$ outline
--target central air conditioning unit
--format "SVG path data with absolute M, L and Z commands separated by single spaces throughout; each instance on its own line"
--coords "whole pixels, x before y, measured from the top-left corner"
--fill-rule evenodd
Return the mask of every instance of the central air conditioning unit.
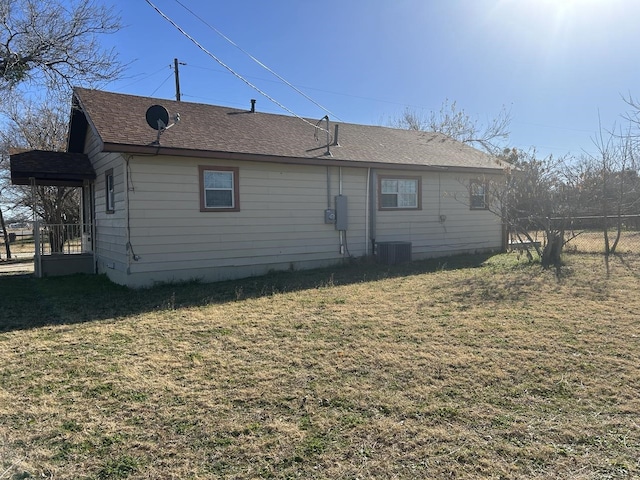
M 392 242 L 376 242 L 376 255 L 378 263 L 391 265 L 403 263 L 411 261 L 412 253 L 412 246 L 411 242 L 396 241 Z

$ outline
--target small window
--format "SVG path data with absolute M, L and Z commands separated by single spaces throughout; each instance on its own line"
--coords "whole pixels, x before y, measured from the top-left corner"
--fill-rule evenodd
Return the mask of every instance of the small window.
M 488 209 L 487 193 L 487 189 L 486 184 L 481 182 L 475 181 L 470 183 L 470 209 Z
M 421 179 L 418 177 L 380 177 L 379 178 L 379 210 L 396 209 L 421 209 Z
M 238 168 L 228 167 L 213 167 L 199 166 L 200 186 L 200 211 L 239 211 L 239 189 Z
M 115 189 L 113 169 L 111 169 L 105 172 L 105 207 L 106 213 L 115 213 Z

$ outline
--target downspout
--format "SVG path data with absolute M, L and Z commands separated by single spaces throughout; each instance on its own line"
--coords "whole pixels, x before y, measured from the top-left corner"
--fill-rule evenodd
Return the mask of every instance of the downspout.
M 134 190 L 130 185 L 130 160 L 134 156 L 128 155 L 125 160 L 125 189 L 126 217 L 126 223 L 127 241 L 126 245 L 127 253 L 127 275 L 130 275 L 130 268 L 132 261 L 137 262 L 141 259 L 139 255 L 135 254 L 131 240 L 130 213 L 130 199 L 129 192 Z
M 370 166 L 367 170 L 366 184 L 365 205 L 365 237 L 364 246 L 365 246 L 364 253 L 366 257 L 369 253 L 369 227 L 370 223 L 369 214 L 370 200 L 369 202 L 370 190 L 371 169 Z
M 377 174 L 375 169 L 371 169 L 369 183 L 369 212 L 370 224 L 369 239 L 371 243 L 371 255 L 375 254 L 376 226 L 376 191 Z
M 125 157 L 125 173 L 124 184 L 125 202 L 126 208 L 125 212 L 126 218 L 126 230 L 127 240 L 126 244 L 127 256 L 127 268 L 126 272 L 128 276 L 131 274 L 130 268 L 131 264 L 132 252 L 131 240 L 130 219 L 129 189 L 129 166 L 130 156 Z
M 345 246 L 344 237 L 345 233 L 343 230 L 339 230 L 339 236 L 340 254 L 344 256 L 345 254 Z M 343 192 L 343 185 L 342 168 L 340 165 L 339 170 L 339 195 L 342 196 Z

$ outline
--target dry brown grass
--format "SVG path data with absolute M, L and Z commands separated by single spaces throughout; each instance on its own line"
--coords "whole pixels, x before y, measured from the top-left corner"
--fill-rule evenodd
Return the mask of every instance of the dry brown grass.
M 569 256 L 561 276 L 513 261 L 515 256 L 500 255 L 488 260 L 482 267 L 452 270 L 415 267 L 407 276 L 395 277 L 393 270 L 366 274 L 374 280 L 341 282 L 326 272 L 319 274 L 314 288 L 285 288 L 281 276 L 272 290 L 262 285 L 260 295 L 249 294 L 250 281 L 224 285 L 234 291 L 230 301 L 215 299 L 216 285 L 178 285 L 132 293 L 88 278 L 66 286 L 83 285 L 76 301 L 51 281 L 26 280 L 35 314 L 52 316 L 40 326 L 12 328 L 0 335 L 0 478 L 119 478 L 328 478 L 557 478 L 580 479 L 637 478 L 640 474 L 640 339 L 639 257 L 611 258 L 608 270 L 600 256 Z M 105 304 L 126 299 L 137 306 L 124 311 Z M 184 301 L 196 291 L 204 301 Z
M 22 255 L 28 254 L 33 256 L 35 251 L 35 245 L 32 238 L 22 239 L 10 244 L 10 249 L 13 255 L 17 254 Z M 6 254 L 5 250 L 5 246 L 2 240 L 2 236 L 0 231 L 0 253 L 4 259 Z

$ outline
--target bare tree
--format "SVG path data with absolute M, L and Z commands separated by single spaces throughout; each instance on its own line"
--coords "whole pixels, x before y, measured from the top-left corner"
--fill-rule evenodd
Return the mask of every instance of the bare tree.
M 56 150 L 64 150 L 64 137 L 60 132 L 66 132 L 66 110 L 63 123 L 57 114 L 48 117 L 54 96 L 68 98 L 72 84 L 92 86 L 112 80 L 120 75 L 124 67 L 119 61 L 115 50 L 102 48 L 98 40 L 106 34 L 114 33 L 120 29 L 120 20 L 110 7 L 100 4 L 94 0 L 0 0 L 0 94 L 0 101 L 8 121 L 2 132 L 4 140 L 0 154 L 2 155 L 0 177 L 7 177 L 8 167 L 8 148 L 18 146 Z M 39 93 L 39 89 L 47 89 L 47 102 L 39 117 L 31 114 L 35 107 L 23 99 Z M 47 195 L 41 189 L 41 200 L 66 201 L 73 193 L 60 197 L 60 190 L 53 190 Z M 0 191 L 0 208 L 7 203 L 7 182 Z M 20 85 L 29 85 L 29 95 L 20 95 Z M 68 207 L 61 205 L 48 210 L 64 212 Z M 1 229 L 7 245 L 8 241 L 6 229 Z M 24 107 L 18 108 L 19 101 L 25 101 Z M 64 106 L 69 101 L 58 101 Z M 4 218 L 0 211 L 0 222 Z
M 483 185 L 485 197 L 490 199 L 486 206 L 494 214 L 501 217 L 508 231 L 518 239 L 519 243 L 532 247 L 538 255 L 544 268 L 554 266 L 559 269 L 565 237 L 565 223 L 572 213 L 560 167 L 565 159 L 556 159 L 551 156 L 540 159 L 534 150 L 527 152 L 504 148 L 509 136 L 510 114 L 504 107 L 496 117 L 483 124 L 470 116 L 454 102 L 446 100 L 438 111 L 423 116 L 408 108 L 392 125 L 398 128 L 438 132 L 462 142 L 473 145 L 496 157 L 496 161 L 505 165 L 504 175 L 497 177 L 485 177 L 476 179 L 466 186 L 470 189 L 477 185 Z M 545 243 L 536 241 L 533 232 L 544 231 Z M 534 258 L 527 248 L 529 259 Z
M 496 158 L 505 165 L 504 175 L 476 178 L 473 182 L 484 185 L 487 202 L 485 207 L 494 214 L 502 219 L 509 235 L 519 247 L 523 247 L 529 259 L 533 260 L 532 249 L 536 253 L 544 269 L 553 266 L 559 268 L 561 264 L 561 254 L 565 236 L 565 227 L 574 213 L 563 178 L 562 166 L 566 159 L 556 159 L 551 156 L 540 159 L 534 149 L 527 152 L 514 149 L 506 149 Z M 537 232 L 543 232 L 544 242 L 538 240 Z
M 35 149 L 51 151 L 62 151 L 66 147 L 67 129 L 67 114 L 68 110 L 59 100 L 55 99 L 39 106 L 32 103 L 12 103 L 8 109 L 7 116 L 9 121 L 5 129 L 0 131 L 0 154 L 6 161 L 10 146 L 28 149 Z M 79 221 L 79 193 L 77 188 L 67 187 L 51 187 L 41 186 L 35 187 L 35 192 L 28 186 L 13 186 L 11 202 L 16 207 L 24 207 L 31 210 L 46 223 L 52 224 L 75 223 Z M 61 251 L 65 240 L 51 237 L 50 240 L 52 251 Z
M 598 133 L 594 139 L 595 153 L 584 155 L 564 171 L 572 173 L 572 177 L 567 176 L 567 182 L 574 191 L 575 200 L 581 215 L 598 215 L 601 219 L 599 226 L 603 233 L 605 252 L 607 256 L 615 253 L 624 227 L 624 214 L 636 213 L 640 200 L 640 183 L 634 151 L 634 138 L 631 130 L 615 132 L 615 128 L 610 131 L 604 131 L 601 124 Z
M 400 117 L 390 122 L 391 126 L 398 128 L 422 131 L 438 132 L 460 141 L 480 148 L 490 154 L 498 155 L 504 150 L 509 136 L 509 128 L 511 117 L 510 113 L 503 107 L 497 116 L 488 120 L 487 124 L 482 124 L 477 118 L 473 118 L 462 109 L 458 109 L 457 103 L 445 100 L 438 112 L 431 111 L 427 114 L 421 114 L 412 109 L 406 108 Z
M 486 206 L 494 214 L 501 217 L 509 232 L 515 236 L 521 244 L 531 246 L 539 256 L 543 267 L 560 266 L 562 248 L 564 244 L 565 220 L 570 214 L 570 207 L 559 167 L 563 161 L 548 157 L 539 160 L 535 151 L 526 152 L 504 148 L 509 136 L 510 114 L 504 107 L 496 117 L 483 124 L 470 116 L 454 102 L 446 100 L 439 111 L 421 115 L 409 109 L 405 110 L 401 118 L 391 124 L 396 127 L 424 131 L 438 132 L 462 142 L 473 145 L 496 157 L 496 161 L 505 165 L 504 176 L 479 178 L 466 186 L 484 185 L 486 197 L 490 199 Z M 533 232 L 544 231 L 545 243 L 535 241 Z M 530 252 L 526 250 L 529 257 L 534 259 Z
M 0 91 L 10 90 L 24 82 L 49 87 L 66 89 L 74 83 L 93 84 L 111 80 L 119 75 L 123 68 L 117 59 L 116 51 L 103 49 L 98 42 L 98 36 L 116 32 L 120 27 L 119 17 L 111 13 L 111 9 L 92 0 L 0 0 Z

